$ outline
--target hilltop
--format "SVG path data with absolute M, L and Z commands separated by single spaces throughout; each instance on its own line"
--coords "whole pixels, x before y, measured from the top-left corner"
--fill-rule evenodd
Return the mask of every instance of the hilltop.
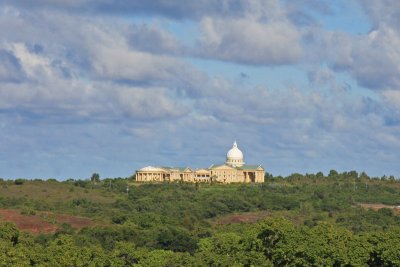
M 60 181 L 52 180 L 0 180 L 0 246 L 6 253 L 0 257 L 2 262 L 58 266 L 68 251 L 71 262 L 65 266 L 84 266 L 89 259 L 101 266 L 130 266 L 137 263 L 146 266 L 247 266 L 254 265 L 258 266 L 308 264 L 325 265 L 343 264 L 376 266 L 398 264 L 400 245 L 400 215 L 397 207 L 400 203 L 400 182 L 393 178 L 373 179 L 364 174 L 331 172 L 328 176 L 317 174 L 294 174 L 285 178 L 268 176 L 263 184 L 197 184 L 173 183 L 139 184 L 130 179 L 106 179 L 96 182 L 77 180 Z

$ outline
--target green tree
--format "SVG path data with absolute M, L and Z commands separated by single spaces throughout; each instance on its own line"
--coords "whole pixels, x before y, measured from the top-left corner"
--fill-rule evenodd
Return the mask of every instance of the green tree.
M 272 263 L 265 257 L 261 246 L 256 239 L 256 235 L 249 233 L 244 234 L 245 238 L 236 233 L 216 233 L 214 236 L 200 240 L 198 252 L 196 253 L 195 257 L 206 266 L 272 266 Z
M 99 182 L 100 182 L 100 175 L 97 173 L 93 173 L 90 179 L 93 184 L 95 184 Z
M 371 244 L 373 248 L 370 254 L 370 257 L 368 262 L 369 266 L 375 266 L 373 267 L 382 266 L 400 266 L 400 227 L 387 229 L 383 232 L 369 232 L 364 236 L 367 243 Z
M 331 170 L 330 171 L 328 175 L 329 178 L 335 178 L 339 175 L 337 171 L 333 169 Z
M 50 245 L 46 248 L 43 260 L 47 266 L 83 266 L 104 266 L 107 261 L 107 257 L 103 249 L 99 246 L 92 245 L 84 247 L 79 247 L 75 244 L 74 239 L 70 236 L 60 236 L 49 244 Z

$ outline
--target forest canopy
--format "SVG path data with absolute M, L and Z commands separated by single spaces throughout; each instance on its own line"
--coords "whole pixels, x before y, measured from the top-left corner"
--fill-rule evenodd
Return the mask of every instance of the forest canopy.
M 400 260 L 400 194 L 400 182 L 393 177 L 370 178 L 366 173 L 330 171 L 328 175 L 321 174 L 293 174 L 287 177 L 274 177 L 268 173 L 263 184 L 196 184 L 174 183 L 140 184 L 129 178 L 102 178 L 96 173 L 86 180 L 33 180 L 21 179 L 0 181 L 0 266 L 400 266 Z M 32 222 L 37 221 L 48 228 L 24 228 L 22 221 Z

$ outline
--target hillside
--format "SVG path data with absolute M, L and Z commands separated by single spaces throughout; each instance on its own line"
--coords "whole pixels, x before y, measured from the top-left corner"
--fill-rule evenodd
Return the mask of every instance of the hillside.
M 4 266 L 147 266 L 301 266 L 309 265 L 320 266 L 396 266 L 400 265 L 400 197 L 400 182 L 392 178 L 373 179 L 364 174 L 353 172 L 337 173 L 332 171 L 327 177 L 320 173 L 306 175 L 294 174 L 285 178 L 268 176 L 264 184 L 235 184 L 231 185 L 209 184 L 140 184 L 128 179 L 107 179 L 97 182 L 68 180 L 63 182 L 19 179 L 15 181 L 0 180 L 0 246 L 1 250 L 0 261 Z

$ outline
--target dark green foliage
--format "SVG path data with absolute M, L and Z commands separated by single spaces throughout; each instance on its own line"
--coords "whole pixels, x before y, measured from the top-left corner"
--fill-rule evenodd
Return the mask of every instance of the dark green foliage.
M 13 182 L 17 185 L 22 185 L 25 181 L 25 179 L 17 179 Z
M 285 178 L 268 175 L 264 184 L 238 184 L 234 185 L 170 183 L 160 184 L 137 184 L 125 178 L 57 181 L 34 181 L 44 187 L 37 191 L 47 197 L 43 199 L 33 198 L 28 194 L 0 196 L 0 208 L 19 209 L 22 214 L 40 216 L 42 210 L 87 217 L 97 222 L 97 226 L 76 230 L 68 223 L 61 224 L 55 234 L 41 234 L 34 237 L 19 231 L 13 224 L 0 224 L 0 266 L 72 266 L 85 266 L 89 263 L 94 266 L 316 266 L 400 266 L 400 215 L 393 206 L 376 211 L 360 207 L 360 203 L 378 203 L 392 205 L 400 205 L 400 183 L 393 177 L 385 177 L 386 181 L 371 178 L 366 174 L 353 171 L 340 173 L 332 169 L 327 176 L 320 172 L 316 174 L 304 174 L 295 173 Z M 249 214 L 263 215 L 258 223 L 219 223 L 223 219 L 238 215 L 245 216 Z M 1 181 L 1 186 L 17 189 L 16 193 L 33 181 L 26 180 L 17 186 L 15 181 Z M 57 194 L 66 195 L 62 200 L 54 201 L 46 196 L 52 194 L 51 185 L 59 188 Z M 125 189 L 129 186 L 128 195 Z
M 20 234 L 18 230 L 14 224 L 8 223 L 3 223 L 1 224 L 0 225 L 0 240 L 4 241 L 11 242 L 11 244 L 15 246 L 18 242 L 18 241 Z
M 71 235 L 75 233 L 75 230 L 70 224 L 66 223 L 62 223 L 60 229 L 59 228 L 56 232 L 56 236 L 61 235 Z
M 163 227 L 158 231 L 157 242 L 156 248 L 163 249 L 179 252 L 190 252 L 192 253 L 196 251 L 198 239 L 192 237 L 191 235 L 186 229 L 174 227 Z
M 76 180 L 75 182 L 74 180 L 74 185 L 80 187 L 85 188 L 89 188 L 90 186 L 90 181 L 88 180 Z
M 114 215 L 111 219 L 112 222 L 116 224 L 122 224 L 127 220 L 128 216 L 123 214 L 118 214 L 120 215 Z
M 388 217 L 392 217 L 394 214 L 392 209 L 387 208 L 383 208 L 379 210 L 378 209 L 378 213 L 383 216 Z
M 25 208 L 21 210 L 21 214 L 26 215 L 36 215 L 36 211 L 28 207 L 29 208 Z
M 85 237 L 84 241 L 81 240 L 82 243 L 89 243 L 100 244 L 104 249 L 108 250 L 112 250 L 117 242 L 122 241 L 130 241 L 130 240 L 134 234 L 131 232 L 127 232 L 127 229 L 122 229 L 107 227 L 96 227 L 91 229 L 86 229 L 81 232 L 81 235 Z M 122 236 L 125 232 L 126 236 Z
M 93 173 L 90 179 L 92 183 L 96 184 L 96 183 L 100 182 L 100 175 L 97 173 Z

